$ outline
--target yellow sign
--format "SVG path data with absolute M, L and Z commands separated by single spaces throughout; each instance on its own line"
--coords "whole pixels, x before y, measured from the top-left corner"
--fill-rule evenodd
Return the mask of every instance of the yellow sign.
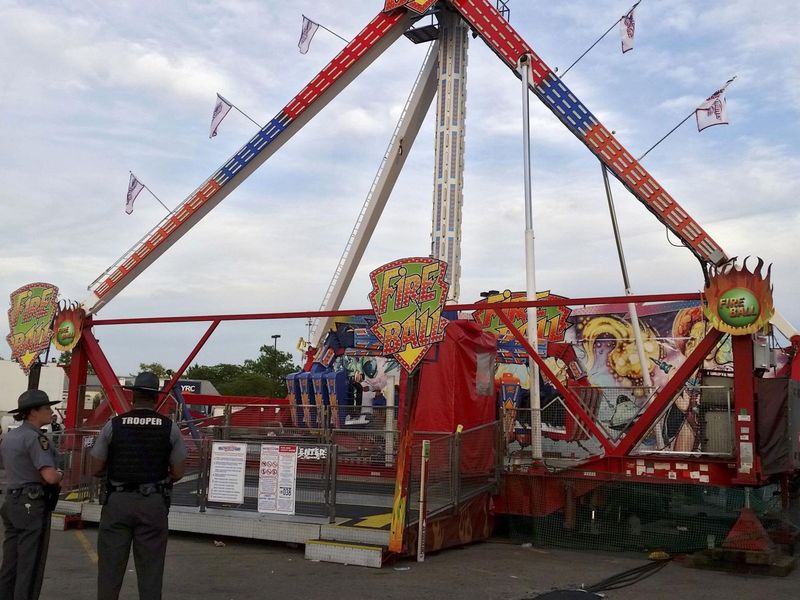
M 415 368 L 432 345 L 443 340 L 448 322 L 442 315 L 449 285 L 445 280 L 447 266 L 445 262 L 426 257 L 401 259 L 382 266 L 369 274 L 374 290 L 368 295 L 378 322 L 371 328 L 383 345 L 383 354 L 393 354 L 402 366 L 409 372 Z
M 49 347 L 53 333 L 51 328 L 56 307 L 58 287 L 45 283 L 33 283 L 22 287 L 12 293 L 10 297 L 11 305 L 8 311 L 9 325 L 9 333 L 6 339 L 12 351 L 11 358 L 18 361 L 24 371 L 28 373 L 39 354 Z

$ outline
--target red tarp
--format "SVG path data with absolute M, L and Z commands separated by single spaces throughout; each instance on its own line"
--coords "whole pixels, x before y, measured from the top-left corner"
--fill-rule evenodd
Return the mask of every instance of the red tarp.
M 459 425 L 463 426 L 464 433 L 461 440 L 461 473 L 484 472 L 492 467 L 494 459 L 494 427 L 486 427 L 476 432 L 468 433 L 470 429 L 495 421 L 496 403 L 494 384 L 494 369 L 496 349 L 496 337 L 482 331 L 479 325 L 471 321 L 457 320 L 448 324 L 444 341 L 430 349 L 424 360 L 419 366 L 419 391 L 413 426 L 413 432 L 432 432 L 453 433 Z M 405 401 L 406 377 L 402 377 L 400 397 Z

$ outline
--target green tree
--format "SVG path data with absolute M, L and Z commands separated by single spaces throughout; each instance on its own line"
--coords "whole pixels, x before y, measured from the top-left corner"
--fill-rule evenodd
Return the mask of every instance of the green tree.
M 159 363 L 153 362 L 155 363 L 139 363 L 139 371 L 152 371 L 155 375 L 161 379 L 165 379 L 171 376 L 175 372 L 171 370 L 166 368 Z
M 217 388 L 220 393 L 224 395 L 235 396 L 257 396 L 261 397 L 265 396 L 274 397 L 270 390 L 272 389 L 270 382 L 265 376 L 255 373 L 248 373 L 246 372 L 239 375 L 236 379 L 223 383 Z
M 285 378 L 288 373 L 299 370 L 298 366 L 294 364 L 291 353 L 278 350 L 271 345 L 263 345 L 257 358 L 253 360 L 246 360 L 244 364 L 244 371 L 260 375 L 266 379 L 268 386 L 266 395 L 273 397 L 284 397 L 287 392 Z
M 208 366 L 196 364 L 188 368 L 184 373 L 184 377 L 188 379 L 192 379 L 209 380 L 219 391 L 221 386 L 234 380 L 243 373 L 243 369 L 241 365 L 227 364 L 224 363 L 212 366 Z
M 263 345 L 257 358 L 246 360 L 243 365 L 221 364 L 210 366 L 196 364 L 186 370 L 185 377 L 189 379 L 209 380 L 219 392 L 224 395 L 271 397 L 280 398 L 286 395 L 285 375 L 300 368 L 293 364 L 291 353 L 278 351 L 271 345 Z
M 72 355 L 72 351 L 68 350 L 60 353 L 57 362 L 58 365 L 69 369 L 71 365 Z M 95 373 L 94 369 L 91 363 L 87 361 L 87 373 L 94 375 Z

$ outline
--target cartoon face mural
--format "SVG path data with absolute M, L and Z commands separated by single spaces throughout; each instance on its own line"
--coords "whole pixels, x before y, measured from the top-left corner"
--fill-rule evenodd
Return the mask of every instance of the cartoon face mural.
M 345 354 L 336 359 L 335 369 L 345 369 L 348 375 L 349 388 L 349 402 L 352 408 L 348 409 L 348 416 L 351 420 L 372 415 L 372 407 L 386 406 L 388 396 L 392 395 L 393 391 L 388 389 L 399 382 L 401 365 L 394 359 L 377 356 L 353 356 Z
M 598 316 L 579 320 L 577 334 L 581 339 L 587 359 L 585 367 L 590 379 L 601 371 L 611 375 L 615 384 L 625 387 L 642 387 L 644 380 L 643 374 L 646 367 L 651 372 L 655 366 L 654 361 L 663 357 L 663 352 L 657 341 L 655 332 L 645 322 L 640 325 L 645 357 L 651 362 L 645 367 L 641 366 L 634 336 L 633 327 L 630 322 L 619 316 L 610 315 L 608 316 Z
M 638 306 L 639 322 L 648 363 L 645 368 L 640 363 L 627 306 L 596 306 L 575 308 L 565 317 L 563 326 L 553 330 L 561 333 L 560 339 L 549 338 L 539 346 L 539 352 L 560 382 L 574 391 L 584 407 L 611 439 L 618 439 L 652 399 L 653 390 L 643 387 L 643 368 L 648 369 L 655 389 L 663 387 L 702 340 L 709 325 L 699 302 L 670 302 Z M 509 443 L 516 441 L 523 447 L 530 442 L 529 421 L 526 417 L 529 384 L 528 367 L 520 361 L 518 342 L 506 339 L 506 331 L 500 332 L 489 317 L 489 311 L 481 311 L 475 317 L 498 335 L 498 347 L 505 343 L 503 352 L 499 352 L 495 381 L 503 411 Z M 678 395 L 645 442 L 653 448 L 686 452 L 700 449 L 702 421 L 701 392 L 692 383 L 701 381 L 699 371 Z M 542 408 L 549 402 L 551 408 L 542 413 L 544 444 L 570 455 L 579 455 L 592 450 L 592 441 L 578 428 L 561 403 L 559 393 L 545 399 L 542 391 Z M 730 342 L 726 341 L 704 360 L 703 368 L 718 375 L 732 372 L 732 355 Z M 503 392 L 512 382 L 522 390 L 515 395 Z M 539 386 L 549 393 L 553 389 L 546 379 Z M 500 299 L 507 301 L 518 296 L 505 294 Z M 540 310 L 538 317 L 541 322 L 544 316 Z M 580 447 L 577 452 L 574 448 L 576 441 Z

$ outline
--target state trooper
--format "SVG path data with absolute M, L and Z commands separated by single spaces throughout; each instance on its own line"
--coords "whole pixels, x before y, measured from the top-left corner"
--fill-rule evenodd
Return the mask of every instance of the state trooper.
M 140 599 L 157 600 L 162 597 L 162 586 L 168 531 L 168 518 L 171 484 L 184 476 L 186 448 L 177 425 L 153 409 L 159 394 L 159 379 L 154 373 L 146 371 L 137 375 L 133 386 L 124 386 L 133 391 L 134 409 L 113 418 L 102 428 L 92 450 L 95 476 L 105 476 L 105 494 L 98 534 L 98 600 L 116 600 L 119 596 L 132 544 Z
M 8 432 L 0 444 L 0 453 L 6 473 L 7 483 L 5 500 L 0 513 L 5 531 L 2 566 L 0 566 L 0 597 L 4 600 L 37 600 L 40 594 L 49 544 L 51 513 L 58 500 L 59 486 L 63 473 L 57 469 L 57 455 L 48 438 L 40 429 L 51 422 L 52 406 L 60 401 L 50 401 L 46 393 L 39 390 L 28 390 L 18 397 L 18 409 L 10 411 L 22 425 Z

